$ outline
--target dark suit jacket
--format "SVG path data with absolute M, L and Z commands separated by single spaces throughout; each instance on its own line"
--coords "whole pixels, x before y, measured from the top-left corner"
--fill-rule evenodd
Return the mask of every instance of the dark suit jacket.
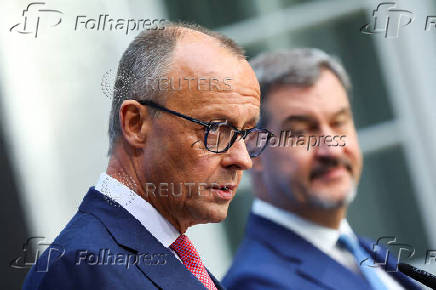
M 247 226 L 246 235 L 236 255 L 232 266 L 223 280 L 223 285 L 229 289 L 296 289 L 300 290 L 309 289 L 313 290 L 320 289 L 366 290 L 371 288 L 363 278 L 341 265 L 307 241 L 293 232 L 271 221 L 251 213 Z M 400 272 L 392 272 L 391 274 L 405 289 L 422 289 Z M 372 243 L 359 238 L 361 244 L 369 253 L 372 248 Z M 395 258 L 389 255 L 388 265 L 390 269 L 395 269 Z M 375 258 L 377 263 L 385 259 L 385 252 L 379 252 Z
M 91 187 L 80 206 L 78 211 L 69 223 L 52 244 L 40 257 L 37 262 L 30 270 L 23 285 L 23 289 L 58 289 L 63 290 L 94 289 L 206 289 L 203 285 L 174 255 L 169 249 L 165 247 L 129 213 L 116 203 L 110 201 L 102 194 Z M 211 276 L 218 289 L 223 289 L 217 280 Z

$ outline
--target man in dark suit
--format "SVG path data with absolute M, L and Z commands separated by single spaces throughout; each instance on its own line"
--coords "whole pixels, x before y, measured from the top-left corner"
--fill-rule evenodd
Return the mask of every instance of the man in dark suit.
M 349 101 L 350 81 L 344 69 L 338 61 L 318 49 L 296 49 L 260 55 L 251 62 L 261 86 L 261 125 L 269 128 L 276 136 L 258 159 L 254 160 L 251 174 L 255 199 L 248 222 L 245 237 L 223 282 L 228 289 L 345 289 L 419 289 L 412 281 L 396 270 L 395 258 L 391 254 L 386 262 L 386 251 L 378 249 L 374 251 L 372 243 L 357 236 L 346 221 L 347 206 L 354 198 L 362 167 L 362 159 Z M 266 141 L 261 137 L 258 144 Z
M 260 101 L 259 84 L 241 49 L 230 39 L 197 26 L 172 24 L 163 30 L 145 31 L 139 34 L 126 50 L 120 61 L 115 85 L 109 129 L 110 143 L 110 159 L 106 172 L 102 173 L 95 187 L 91 187 L 74 217 L 32 268 L 22 289 L 222 289 L 221 285 L 205 268 L 195 248 L 184 233 L 188 227 L 201 223 L 220 222 L 226 217 L 229 204 L 237 189 L 243 171 L 252 167 L 251 158 L 261 153 L 258 147 L 250 147 L 246 141 L 263 130 L 253 128 L 258 120 Z

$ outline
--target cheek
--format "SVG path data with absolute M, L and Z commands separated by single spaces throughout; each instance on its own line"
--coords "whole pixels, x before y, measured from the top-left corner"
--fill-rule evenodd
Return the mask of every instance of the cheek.
M 312 167 L 313 155 L 313 151 L 308 151 L 304 148 L 293 148 L 295 151 L 293 155 L 293 157 L 294 157 L 292 161 L 295 165 L 294 164 L 295 169 L 293 173 L 294 177 L 294 179 L 298 179 L 299 181 L 303 183 L 308 182 L 310 172 L 311 172 Z
M 312 153 L 300 148 L 277 148 L 265 156 L 267 166 L 266 166 L 265 170 L 269 171 L 273 174 L 277 176 L 281 176 L 287 179 L 298 179 L 307 177 L 310 171 L 312 157 Z
M 344 151 L 349 155 L 352 160 L 353 163 L 359 167 L 361 167 L 362 160 L 362 156 L 359 145 L 358 139 L 356 134 L 354 134 L 346 137 L 346 144 L 344 147 Z
M 204 154 L 199 152 L 193 153 L 197 158 L 192 159 L 193 163 L 189 165 L 190 174 L 193 175 L 194 180 L 198 180 L 198 182 L 205 182 L 209 181 L 208 177 L 213 175 L 213 174 L 217 169 L 219 165 L 219 160 L 215 156 L 211 156 L 208 154 Z
M 352 137 L 354 138 L 347 138 L 347 140 L 346 144 L 343 148 L 344 152 L 349 159 L 352 164 L 353 175 L 355 182 L 359 182 L 363 164 L 363 157 L 361 152 L 360 149 L 357 137 L 357 135 L 356 135 Z
M 189 175 L 190 170 L 192 169 L 192 165 L 195 161 L 194 159 L 197 154 L 193 154 L 194 148 L 187 144 L 187 140 L 181 134 L 170 129 L 165 130 L 160 128 L 153 130 L 149 137 L 145 148 L 147 152 L 144 161 L 145 165 L 149 170 L 152 176 L 156 177 L 159 176 L 164 179 L 171 177 L 172 179 L 177 178 L 183 178 L 184 175 Z M 170 180 L 166 182 L 174 182 Z M 185 182 L 190 182 L 189 180 Z

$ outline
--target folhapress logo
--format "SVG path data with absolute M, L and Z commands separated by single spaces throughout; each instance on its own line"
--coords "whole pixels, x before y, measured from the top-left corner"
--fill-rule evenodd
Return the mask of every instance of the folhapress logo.
M 400 28 L 409 25 L 414 19 L 413 12 L 406 10 L 400 9 L 396 9 L 396 2 L 385 2 L 379 4 L 373 12 L 372 17 L 369 24 L 364 25 L 360 30 L 363 34 L 369 34 L 384 33 L 386 38 L 398 38 L 399 34 Z
M 86 15 L 77 15 L 71 27 L 74 31 L 91 31 L 95 32 L 116 31 L 123 32 L 127 35 L 133 32 L 143 30 L 161 30 L 165 29 L 166 19 L 154 18 L 155 19 L 145 18 L 139 18 L 137 19 L 129 17 L 127 18 L 113 17 L 109 14 L 100 14 L 96 16 L 90 17 Z M 33 34 L 35 38 L 37 38 L 41 27 L 51 27 L 59 25 L 62 21 L 61 15 L 64 13 L 58 10 L 43 8 L 47 4 L 43 2 L 32 2 L 23 10 L 22 14 L 23 20 L 10 28 L 10 32 L 17 32 L 23 34 Z
M 61 14 L 63 14 L 61 11 L 52 9 L 43 9 L 46 3 L 42 2 L 32 2 L 23 10 L 22 15 L 23 19 L 22 22 L 16 24 L 11 27 L 10 32 L 15 31 L 22 34 L 33 34 L 35 38 L 37 38 L 40 26 L 49 26 L 53 27 L 59 25 L 62 21 Z
M 380 254 L 378 256 L 385 259 L 377 261 L 371 258 L 367 258 L 359 262 L 361 266 L 366 266 L 374 268 L 381 267 L 387 272 L 398 272 L 398 265 L 403 258 L 410 259 L 415 255 L 415 251 L 414 247 L 408 244 L 402 243 L 397 242 L 397 238 L 394 236 L 384 236 L 377 239 L 376 243 L 373 243 L 372 255 Z M 389 263 L 389 258 L 393 263 Z M 391 259 L 395 259 L 396 256 L 396 260 L 395 262 Z

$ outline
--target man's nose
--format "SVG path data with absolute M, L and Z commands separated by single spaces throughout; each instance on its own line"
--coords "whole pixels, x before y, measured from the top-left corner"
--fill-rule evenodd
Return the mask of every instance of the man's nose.
M 333 146 L 333 144 L 327 144 L 324 140 L 315 148 L 314 149 L 316 156 L 323 157 L 337 157 L 341 155 L 343 151 L 343 147 L 339 146 Z
M 222 159 L 222 163 L 224 167 L 231 167 L 233 166 L 239 168 L 237 169 L 245 170 L 250 169 L 252 166 L 252 161 L 243 139 L 241 138 L 234 143 L 225 154 L 224 158 Z
M 339 143 L 338 136 L 335 140 L 334 138 L 335 136 L 333 131 L 328 128 L 327 128 L 323 130 L 322 130 L 321 134 L 317 136 L 319 138 L 317 146 L 313 147 L 314 152 L 317 156 L 324 157 L 336 157 L 340 156 L 343 152 L 344 146 L 340 146 L 340 141 Z

